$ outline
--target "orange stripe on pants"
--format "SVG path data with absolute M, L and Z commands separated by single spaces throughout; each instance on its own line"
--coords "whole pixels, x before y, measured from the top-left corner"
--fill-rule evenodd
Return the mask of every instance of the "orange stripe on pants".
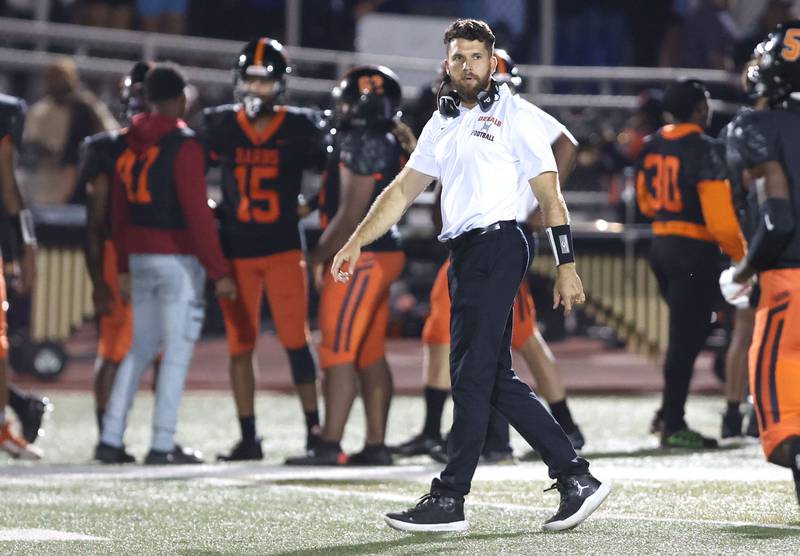
M 106 283 L 110 288 L 113 294 L 113 302 L 110 314 L 101 316 L 99 323 L 99 332 L 98 353 L 102 359 L 119 364 L 128 352 L 132 343 L 133 329 L 132 306 L 122 302 L 119 292 L 119 277 L 116 251 L 111 241 L 106 241 L 104 245 L 104 261 L 103 276 Z
M 760 273 L 761 296 L 756 314 L 753 340 L 749 353 L 749 378 L 759 424 L 762 447 L 768 460 L 776 448 L 789 437 L 800 435 L 800 269 L 780 269 Z
M 389 288 L 402 272 L 406 256 L 399 252 L 366 252 L 361 255 L 351 279 L 346 283 L 337 283 L 326 271 L 320 299 L 319 314 L 319 326 L 322 333 L 322 339 L 318 352 L 323 369 L 342 364 L 355 364 L 360 370 L 382 359 L 385 353 L 385 338 L 389 315 Z

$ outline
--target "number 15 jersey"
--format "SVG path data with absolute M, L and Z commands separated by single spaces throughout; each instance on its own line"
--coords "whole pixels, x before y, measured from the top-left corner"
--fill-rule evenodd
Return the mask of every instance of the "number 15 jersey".
M 222 242 L 228 258 L 254 258 L 301 248 L 297 210 L 297 198 L 301 188 L 302 174 L 305 169 L 320 169 L 324 163 L 323 134 L 316 122 L 315 113 L 310 110 L 284 106 L 276 107 L 273 119 L 262 132 L 258 132 L 239 105 L 227 105 L 208 109 L 204 113 L 204 140 L 209 163 L 221 166 L 223 198 L 220 209 Z

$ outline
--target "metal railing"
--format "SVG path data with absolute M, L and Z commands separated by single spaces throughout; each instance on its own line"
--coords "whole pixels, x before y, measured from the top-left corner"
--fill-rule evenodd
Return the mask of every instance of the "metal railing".
M 185 64 L 188 76 L 198 84 L 224 86 L 231 84 L 230 61 L 243 45 L 241 41 L 181 36 L 6 18 L 0 18 L 0 42 L 7 46 L 0 49 L 0 68 L 19 70 L 38 70 L 51 64 L 56 55 L 44 49 L 55 48 L 73 55 L 80 71 L 88 75 L 117 78 L 121 73 L 127 70 L 133 60 L 172 57 Z M 537 104 L 549 107 L 588 107 L 618 109 L 629 109 L 637 106 L 637 97 L 629 94 L 613 94 L 610 84 L 622 85 L 663 83 L 685 76 L 701 79 L 710 84 L 735 86 L 738 76 L 719 70 L 668 68 L 605 67 L 521 65 L 520 72 L 525 76 L 529 91 L 528 98 L 534 98 Z M 420 58 L 292 47 L 286 47 L 291 61 L 295 66 L 314 65 L 334 66 L 336 75 L 341 75 L 350 67 L 361 64 L 382 64 L 390 67 L 399 74 L 411 76 L 403 91 L 405 98 L 416 98 L 423 84 L 428 82 L 442 60 L 435 58 Z M 334 80 L 296 76 L 289 76 L 288 86 L 299 93 L 327 94 L 335 84 Z M 550 84 L 566 81 L 599 85 L 598 94 L 562 94 L 546 93 Z M 715 101 L 715 111 L 734 112 L 737 105 Z

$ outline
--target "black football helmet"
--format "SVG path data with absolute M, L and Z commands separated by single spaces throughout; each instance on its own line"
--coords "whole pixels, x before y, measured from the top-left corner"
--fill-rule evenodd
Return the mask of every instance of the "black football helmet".
M 147 105 L 144 93 L 144 82 L 145 76 L 154 63 L 141 61 L 136 63 L 128 74 L 123 77 L 120 83 L 120 97 L 121 111 L 120 115 L 123 122 L 129 123 L 133 117 L 137 114 L 147 111 Z
M 393 119 L 401 114 L 400 107 L 402 99 L 402 92 L 398 77 L 392 70 L 383 66 L 359 66 L 348 71 L 337 86 L 332 90 L 332 96 L 336 106 L 336 124 L 341 127 L 370 127 L 387 125 L 391 123 Z
M 757 70 L 763 86 L 764 94 L 768 99 L 771 106 L 778 106 L 784 104 L 791 96 L 800 94 L 800 20 L 780 24 L 773 33 L 771 33 L 763 45 L 763 52 L 759 57 Z
M 503 49 L 495 49 L 494 54 L 497 59 L 497 66 L 492 78 L 500 85 L 506 83 L 513 93 L 521 92 L 523 81 L 518 69 L 507 51 Z
M 243 48 L 238 56 L 234 65 L 234 90 L 235 100 L 243 105 L 248 117 L 253 118 L 265 110 L 272 110 L 285 88 L 285 76 L 291 72 L 283 45 L 277 41 L 266 37 L 250 40 Z M 255 95 L 249 89 L 247 81 L 256 78 L 274 81 L 274 87 L 269 97 Z

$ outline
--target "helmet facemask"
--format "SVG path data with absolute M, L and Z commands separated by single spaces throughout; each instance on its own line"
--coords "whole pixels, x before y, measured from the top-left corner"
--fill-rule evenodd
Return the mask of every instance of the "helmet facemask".
M 241 103 L 248 118 L 253 119 L 260 115 L 271 113 L 284 89 L 283 79 L 276 79 L 270 76 L 268 68 L 261 66 L 250 66 L 245 70 L 246 76 L 244 77 L 237 73 L 234 88 L 234 95 L 236 102 Z

